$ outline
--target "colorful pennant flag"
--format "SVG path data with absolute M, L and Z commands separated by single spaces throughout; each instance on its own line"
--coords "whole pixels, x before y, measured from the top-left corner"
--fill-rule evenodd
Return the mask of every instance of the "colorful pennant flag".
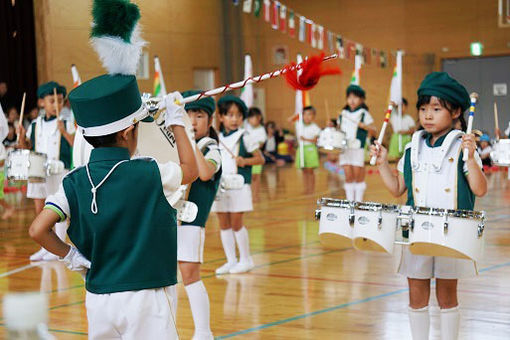
M 341 35 L 337 35 L 336 38 L 336 49 L 339 56 L 339 58 L 343 59 L 345 58 L 344 49 L 343 40 Z
M 387 64 L 387 61 L 386 52 L 382 51 L 380 51 L 380 64 L 381 68 L 386 68 Z
M 402 100 L 402 51 L 397 51 L 396 59 L 396 63 L 393 74 L 390 90 L 390 100 L 394 102 L 395 104 L 400 105 Z
M 241 89 L 241 93 L 240 97 L 245 103 L 248 108 L 252 107 L 253 105 L 254 99 L 254 95 L 253 84 L 251 83 L 247 83 L 247 85 Z M 244 75 L 244 79 L 246 79 L 253 76 L 252 60 L 249 54 L 245 55 Z
M 285 33 L 286 31 L 286 13 L 287 9 L 285 5 L 281 5 L 280 7 L 279 24 L 280 31 Z
M 367 47 L 364 47 L 363 52 L 363 56 L 364 62 L 365 64 L 370 65 L 371 63 L 371 48 Z
M 317 39 L 316 34 L 317 30 L 317 26 L 316 24 L 312 22 L 311 29 L 311 46 L 314 48 L 318 47 L 317 46 Z
M 156 97 L 162 97 L 166 95 L 167 94 L 165 85 L 162 71 L 159 59 L 156 55 L 154 58 L 154 66 L 155 70 L 153 88 L 153 95 Z
M 264 20 L 269 23 L 270 21 L 270 7 L 271 5 L 270 0 L 264 0 Z
M 295 21 L 294 12 L 293 10 L 289 10 L 288 30 L 289 35 L 294 38 L 295 36 Z
M 254 5 L 253 12 L 256 18 L 260 16 L 261 8 L 261 1 L 263 0 L 254 0 Z
M 327 32 L 328 50 L 330 53 L 334 53 L 334 49 L 335 50 L 333 38 L 334 38 L 333 32 L 332 32 L 328 30 Z
M 279 14 L 280 3 L 276 1 L 273 2 L 272 19 L 271 24 L 273 29 L 278 30 Z
M 316 38 L 317 42 L 316 44 L 318 49 L 323 50 L 324 48 L 324 27 L 321 25 L 317 25 L 316 28 Z
M 299 30 L 298 37 L 299 41 L 303 42 L 305 41 L 306 33 L 306 28 L 305 21 L 306 23 L 306 18 L 302 16 L 299 16 Z
M 252 0 L 244 0 L 243 5 L 243 12 L 247 13 L 251 13 L 252 7 Z
M 356 85 L 360 85 L 360 70 L 363 62 L 362 58 L 363 59 L 361 55 L 356 55 L 355 58 L 355 67 L 351 78 L 351 82 L 349 83 Z
M 312 44 L 313 36 L 313 23 L 311 20 L 307 19 L 306 20 L 306 37 L 307 43 L 311 45 Z

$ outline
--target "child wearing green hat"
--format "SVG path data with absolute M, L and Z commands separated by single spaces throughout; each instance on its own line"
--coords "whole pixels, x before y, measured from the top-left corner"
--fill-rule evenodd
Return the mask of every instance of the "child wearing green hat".
M 187 104 L 185 108 L 191 120 L 195 135 L 197 146 L 196 152 L 199 176 L 191 185 L 187 200 L 196 204 L 198 208 L 198 212 L 194 221 L 188 223 L 183 221 L 177 229 L 178 249 L 177 256 L 185 290 L 188 296 L 195 327 L 193 339 L 214 339 L 210 327 L 210 308 L 209 299 L 206 288 L 200 278 L 200 265 L 203 261 L 203 256 L 205 240 L 205 226 L 220 183 L 221 173 L 221 157 L 218 145 L 218 137 L 212 126 L 215 109 L 215 100 L 209 96 Z M 201 92 L 191 90 L 181 93 L 185 98 Z
M 177 339 L 174 304 L 177 279 L 177 230 L 176 211 L 167 200 L 184 184 L 192 183 L 198 176 L 195 154 L 185 130 L 185 112 L 180 92 L 168 94 L 158 105 L 165 117 L 164 127 L 173 131 L 179 157 L 179 164 L 170 161 L 162 164 L 149 157 L 132 157 L 137 147 L 139 123 L 154 121 L 149 114 L 149 107 L 142 102 L 135 74 L 143 45 L 137 25 L 140 15 L 137 5 L 124 0 L 95 1 L 93 6 L 92 43 L 109 72 L 81 84 L 70 93 L 69 98 L 77 124 L 87 142 L 93 146 L 89 160 L 84 166 L 76 168 L 65 177 L 57 192 L 47 198 L 43 211 L 36 217 L 30 228 L 30 236 L 49 251 L 59 256 L 69 269 L 81 272 L 85 277 L 88 335 L 89 339 Z M 53 224 L 70 219 L 68 233 L 72 246 L 61 241 L 52 231 Z
M 411 137 L 416 129 L 416 125 L 414 119 L 407 113 L 408 103 L 406 99 L 402 97 L 402 117 L 399 117 L 398 112 L 398 105 L 393 103 L 394 109 L 391 114 L 390 121 L 393 131 L 390 141 L 389 147 L 388 154 L 390 160 L 400 159 L 403 155 L 404 150 L 406 145 L 411 141 Z
M 37 91 L 37 95 L 43 106 L 45 114 L 40 116 L 25 130 L 23 126 L 19 126 L 19 147 L 25 149 L 30 149 L 34 151 L 46 154 L 49 160 L 61 160 L 64 164 L 65 169 L 62 173 L 47 176 L 46 181 L 41 183 L 29 182 L 27 186 L 27 197 L 34 200 L 36 215 L 42 211 L 46 197 L 53 194 L 57 191 L 62 180 L 69 170 L 71 166 L 71 156 L 75 130 L 74 122 L 67 120 L 57 119 L 57 109 L 59 113 L 62 109 L 66 92 L 66 88 L 54 81 L 50 81 L 39 86 Z M 45 261 L 56 260 L 57 256 L 48 252 L 46 249 L 42 248 L 30 256 L 30 261 Z M 65 241 L 67 225 L 66 220 L 55 224 L 55 231 L 61 240 Z M 56 89 L 57 98 L 53 95 Z
M 418 90 L 417 108 L 422 129 L 414 133 L 412 139 L 398 165 L 398 174 L 394 173 L 388 162 L 387 151 L 383 146 L 377 143 L 371 147 L 371 155 L 376 156 L 379 170 L 384 183 L 393 196 L 402 196 L 407 190 L 407 205 L 435 208 L 474 210 L 475 196 L 481 197 L 487 193 L 487 181 L 481 169 L 481 161 L 476 150 L 475 136 L 453 129 L 456 124 L 464 125 L 463 113 L 470 107 L 470 97 L 463 86 L 444 72 L 435 72 L 426 76 Z M 428 339 L 430 323 L 429 309 L 430 283 L 432 278 L 436 278 L 436 294 L 440 310 L 440 327 L 441 339 L 457 339 L 459 328 L 459 312 L 457 294 L 457 279 L 477 275 L 476 267 L 474 261 L 437 256 L 422 256 L 413 254 L 404 246 L 399 267 L 399 273 L 407 277 L 409 286 L 409 318 L 413 339 Z M 468 149 L 468 160 L 463 162 L 463 151 Z
M 244 102 L 238 97 L 231 95 L 226 95 L 218 100 L 218 111 L 220 116 L 221 130 L 219 135 L 220 147 L 222 158 L 222 180 L 225 184 L 220 190 L 211 210 L 217 212 L 221 230 L 221 241 L 228 261 L 216 270 L 216 274 L 241 273 L 251 270 L 254 266 L 250 251 L 248 230 L 243 224 L 243 213 L 253 210 L 252 197 L 250 184 L 253 165 L 264 164 L 264 159 L 257 141 L 250 138 L 241 127 L 248 111 Z M 244 184 L 229 188 L 231 179 L 240 179 L 237 175 L 242 176 Z M 240 257 L 238 262 L 236 256 L 236 243 L 239 250 Z
M 346 199 L 352 201 L 363 201 L 363 196 L 366 189 L 365 176 L 365 169 L 364 150 L 366 142 L 368 136 L 376 136 L 376 130 L 373 125 L 374 121 L 365 102 L 366 94 L 364 90 L 358 85 L 351 84 L 346 91 L 346 97 L 347 103 L 338 118 L 341 129 L 345 134 L 347 141 L 347 148 L 339 157 L 339 165 L 344 168 L 345 176 L 345 180 L 344 187 L 346 195 Z

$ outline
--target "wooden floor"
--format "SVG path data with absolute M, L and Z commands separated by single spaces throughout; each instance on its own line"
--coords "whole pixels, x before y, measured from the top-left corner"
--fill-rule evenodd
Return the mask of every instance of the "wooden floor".
M 216 217 L 212 216 L 207 227 L 207 236 L 202 277 L 210 295 L 213 333 L 220 339 L 234 338 L 245 339 L 410 339 L 407 312 L 407 291 L 405 279 L 394 273 L 394 259 L 387 256 L 363 253 L 351 249 L 331 250 L 322 248 L 318 240 L 318 224 L 314 219 L 315 202 L 320 196 L 343 197 L 342 179 L 321 169 L 317 172 L 317 189 L 314 195 L 302 195 L 301 176 L 297 170 L 289 166 L 282 168 L 266 167 L 262 179 L 261 200 L 246 219 L 256 268 L 248 274 L 215 276 L 214 271 L 224 260 Z M 50 330 L 58 339 L 84 339 L 88 333 L 84 302 L 85 291 L 80 276 L 65 269 L 61 263 L 56 262 L 30 265 L 27 257 L 39 248 L 28 238 L 27 228 L 34 215 L 32 203 L 18 194 L 9 194 L 8 199 L 19 207 L 17 217 L 0 223 L 0 296 L 12 292 L 42 290 L 50 295 Z M 510 339 L 510 181 L 506 180 L 506 173 L 490 174 L 490 190 L 488 196 L 477 201 L 477 210 L 486 210 L 489 216 L 485 258 L 479 265 L 480 273 L 478 277 L 461 281 L 459 288 L 462 312 L 461 339 Z M 187 299 L 183 286 L 179 284 L 178 330 L 182 339 L 191 339 L 193 324 Z M 364 201 L 403 203 L 392 198 L 384 189 L 378 175 L 367 175 L 368 189 Z M 436 300 L 432 297 L 432 337 L 438 339 L 438 310 Z M 5 326 L 0 318 L 0 339 L 5 337 Z

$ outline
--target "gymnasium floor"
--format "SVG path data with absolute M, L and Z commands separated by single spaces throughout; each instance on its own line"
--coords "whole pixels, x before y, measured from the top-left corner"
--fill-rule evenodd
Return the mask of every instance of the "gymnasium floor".
M 281 168 L 266 167 L 263 174 L 260 203 L 255 204 L 255 211 L 246 218 L 256 268 L 248 274 L 215 276 L 214 271 L 224 260 L 218 231 L 217 218 L 213 215 L 208 226 L 202 275 L 211 299 L 212 330 L 218 339 L 236 338 L 243 339 L 410 339 L 407 312 L 407 291 L 405 279 L 394 273 L 395 262 L 392 257 L 363 253 L 350 249 L 331 250 L 323 249 L 318 241 L 318 224 L 313 218 L 316 199 L 322 196 L 343 197 L 342 182 L 337 175 L 332 175 L 322 168 L 318 171 L 316 194 L 307 196 L 302 194 L 300 174 L 293 166 Z M 489 216 L 485 258 L 478 266 L 480 273 L 479 277 L 460 281 L 459 290 L 461 308 L 461 339 L 510 339 L 510 181 L 506 180 L 506 173 L 489 174 L 490 189 L 488 195 L 477 202 L 477 210 L 486 210 Z M 80 276 L 67 270 L 60 262 L 31 265 L 27 257 L 39 248 L 28 237 L 27 228 L 34 215 L 32 203 L 19 195 L 9 194 L 8 200 L 18 202 L 19 212 L 12 220 L 0 222 L 0 297 L 9 292 L 42 290 L 50 295 L 49 328 L 58 339 L 86 339 L 87 326 L 84 302 L 85 291 Z M 194 328 L 183 285 L 179 284 L 178 330 L 182 339 L 190 339 Z M 390 197 L 383 187 L 378 175 L 367 175 L 368 189 L 364 201 L 391 202 L 403 203 Z M 437 302 L 432 297 L 432 338 L 439 339 Z M 0 339 L 5 337 L 5 326 L 0 318 Z

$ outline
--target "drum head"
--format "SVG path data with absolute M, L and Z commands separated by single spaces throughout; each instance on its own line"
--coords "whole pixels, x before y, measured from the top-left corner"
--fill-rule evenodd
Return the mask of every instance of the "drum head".
M 432 256 L 436 256 L 451 257 L 461 259 L 466 259 L 473 260 L 465 254 L 464 254 L 457 250 L 444 246 L 432 243 L 424 242 L 415 242 L 410 245 L 410 252 L 416 255 Z

